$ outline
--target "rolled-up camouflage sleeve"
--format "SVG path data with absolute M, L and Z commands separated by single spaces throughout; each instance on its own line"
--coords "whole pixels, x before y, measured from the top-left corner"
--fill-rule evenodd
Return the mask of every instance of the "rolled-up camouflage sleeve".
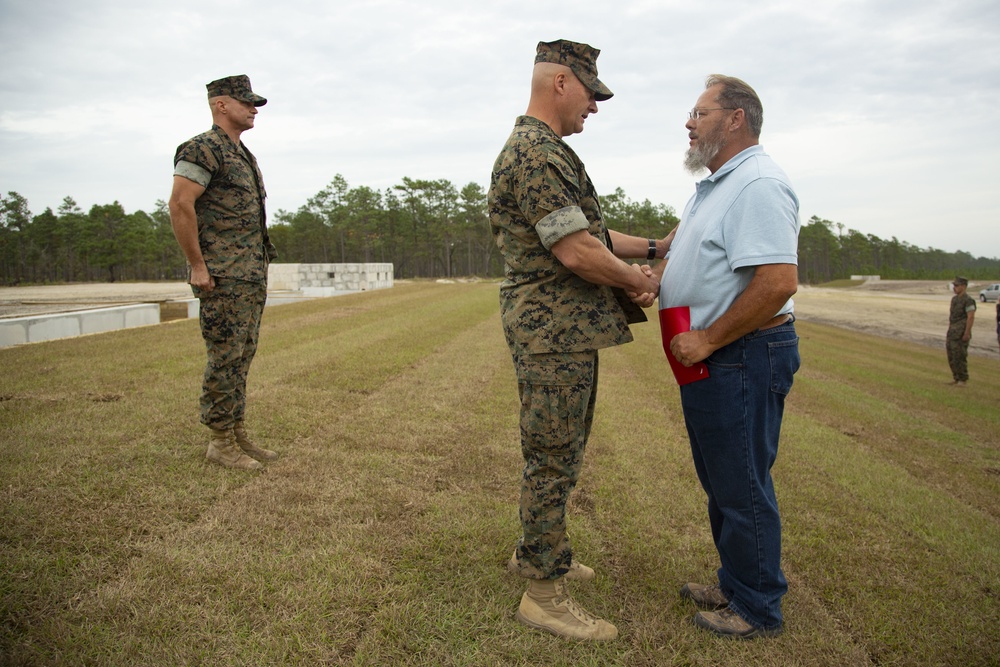
M 186 178 L 206 187 L 211 180 L 212 176 L 218 172 L 220 168 L 219 158 L 206 142 L 197 137 L 180 145 L 175 153 L 174 162 L 175 167 L 174 174 Z
M 548 214 L 536 223 L 535 228 L 543 246 L 549 251 L 560 240 L 569 235 L 581 231 L 589 230 L 590 224 L 580 206 L 567 206 Z
M 174 175 L 183 177 L 194 182 L 203 187 L 207 188 L 211 180 L 212 174 L 199 165 L 182 160 L 176 163 L 174 171 Z

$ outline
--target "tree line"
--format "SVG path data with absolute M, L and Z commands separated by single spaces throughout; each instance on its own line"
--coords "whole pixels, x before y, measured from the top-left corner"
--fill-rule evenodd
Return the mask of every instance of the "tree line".
M 973 280 L 995 280 L 1000 278 L 1000 258 L 975 257 L 966 251 L 948 252 L 933 248 L 920 248 L 893 237 L 888 240 L 847 228 L 842 224 L 814 216 L 801 227 L 799 238 L 799 282 L 805 284 L 818 284 L 855 275 L 878 275 L 885 279 L 910 280 L 950 280 L 958 273 Z
M 279 251 L 278 262 L 307 263 L 393 263 L 396 278 L 477 276 L 502 277 L 503 263 L 489 229 L 486 189 L 473 181 L 459 188 L 447 180 L 402 179 L 401 183 L 381 191 L 365 186 L 352 187 L 339 175 L 295 212 L 277 211 L 268 223 L 271 239 Z M 33 215 L 25 198 L 14 191 L 0 198 L 0 280 L 4 284 L 112 281 L 183 280 L 186 275 L 185 260 L 173 236 L 166 204 L 161 199 L 152 212 L 127 213 L 117 201 L 83 211 L 70 196 L 56 209 Z M 889 279 L 949 279 L 958 271 L 975 280 L 992 280 L 1000 276 L 1000 259 L 975 257 L 968 253 L 919 248 L 893 238 L 889 242 L 814 216 L 802 226 L 799 242 L 799 281 L 813 285 L 856 274 L 877 274 Z M 631 199 L 619 188 L 599 199 L 608 227 L 623 233 L 660 239 L 679 222 L 672 206 Z

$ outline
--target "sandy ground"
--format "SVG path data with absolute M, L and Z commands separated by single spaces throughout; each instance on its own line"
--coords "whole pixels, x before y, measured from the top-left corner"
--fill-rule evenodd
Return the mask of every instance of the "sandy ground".
M 141 303 L 159 303 L 194 298 L 190 286 L 184 282 L 159 282 L 155 283 L 86 283 L 50 286 L 0 287 L 0 318 L 23 317 L 35 315 Z
M 821 288 L 802 286 L 794 298 L 796 317 L 802 320 L 834 325 L 872 334 L 909 341 L 942 349 L 948 325 L 949 305 L 952 294 L 946 281 L 876 281 L 852 288 Z M 982 303 L 978 301 L 969 353 L 996 358 L 999 352 L 996 328 L 996 302 Z M 982 287 L 978 285 L 969 285 L 969 293 L 975 296 Z
M 796 316 L 802 320 L 835 325 L 859 331 L 913 342 L 943 349 L 951 294 L 946 281 L 878 281 L 852 288 L 821 288 L 801 286 L 795 298 Z M 135 303 L 164 303 L 193 297 L 190 288 L 185 282 L 159 283 L 94 283 L 54 286 L 0 287 L 0 318 L 16 317 Z M 979 304 L 969 353 L 984 356 L 995 356 L 999 353 L 996 329 L 996 303 Z M 970 285 L 969 292 L 974 295 L 982 288 L 978 285 Z

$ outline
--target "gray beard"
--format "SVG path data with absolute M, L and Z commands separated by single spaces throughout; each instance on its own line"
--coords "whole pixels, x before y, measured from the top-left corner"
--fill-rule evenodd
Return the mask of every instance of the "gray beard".
M 701 150 L 692 149 L 687 150 L 684 161 L 684 166 L 688 172 L 694 175 L 698 175 L 707 168 L 706 164 L 707 160 L 705 160 Z
M 718 155 L 724 145 L 722 141 L 706 143 L 702 139 L 696 147 L 688 149 L 685 155 L 684 166 L 692 175 L 697 175 L 708 168 L 708 164 Z
M 706 146 L 700 143 L 697 147 L 688 149 L 687 153 L 684 154 L 684 168 L 696 176 L 708 168 L 708 164 L 719 152 L 720 146 Z

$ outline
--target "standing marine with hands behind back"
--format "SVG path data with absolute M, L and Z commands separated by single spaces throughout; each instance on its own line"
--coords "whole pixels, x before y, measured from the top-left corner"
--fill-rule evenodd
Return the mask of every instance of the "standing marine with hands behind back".
M 529 580 L 516 616 L 521 623 L 562 637 L 596 640 L 615 639 L 617 628 L 585 611 L 569 595 L 565 582 L 593 580 L 595 571 L 574 559 L 566 529 L 566 503 L 578 480 L 594 413 L 598 374 L 598 349 L 632 341 L 628 323 L 646 318 L 624 294 L 656 294 L 658 281 L 619 258 L 664 258 L 672 235 L 656 241 L 607 231 L 596 192 L 582 162 L 562 138 L 582 131 L 586 121 L 612 93 L 597 77 L 596 59 L 600 51 L 584 44 L 560 40 L 537 45 L 529 103 L 494 164 L 488 198 L 491 231 L 505 261 L 505 279 L 500 288 L 501 320 L 516 372 L 520 402 L 520 433 L 524 467 L 521 486 L 520 513 L 522 533 L 507 568 Z
M 223 77 L 206 85 L 213 119 L 212 129 L 181 144 L 175 153 L 173 187 L 169 202 L 173 231 L 189 265 L 189 281 L 195 296 L 200 300 L 200 326 L 208 355 L 200 403 L 201 420 L 211 431 L 206 458 L 227 468 L 262 469 L 261 461 L 277 459 L 277 453 L 258 447 L 247 435 L 244 426 L 247 373 L 256 352 L 261 317 L 265 302 L 268 264 L 277 256 L 267 234 L 265 206 L 266 191 L 257 161 L 240 139 L 242 132 L 253 128 L 257 109 L 268 101 L 253 92 L 247 75 Z

